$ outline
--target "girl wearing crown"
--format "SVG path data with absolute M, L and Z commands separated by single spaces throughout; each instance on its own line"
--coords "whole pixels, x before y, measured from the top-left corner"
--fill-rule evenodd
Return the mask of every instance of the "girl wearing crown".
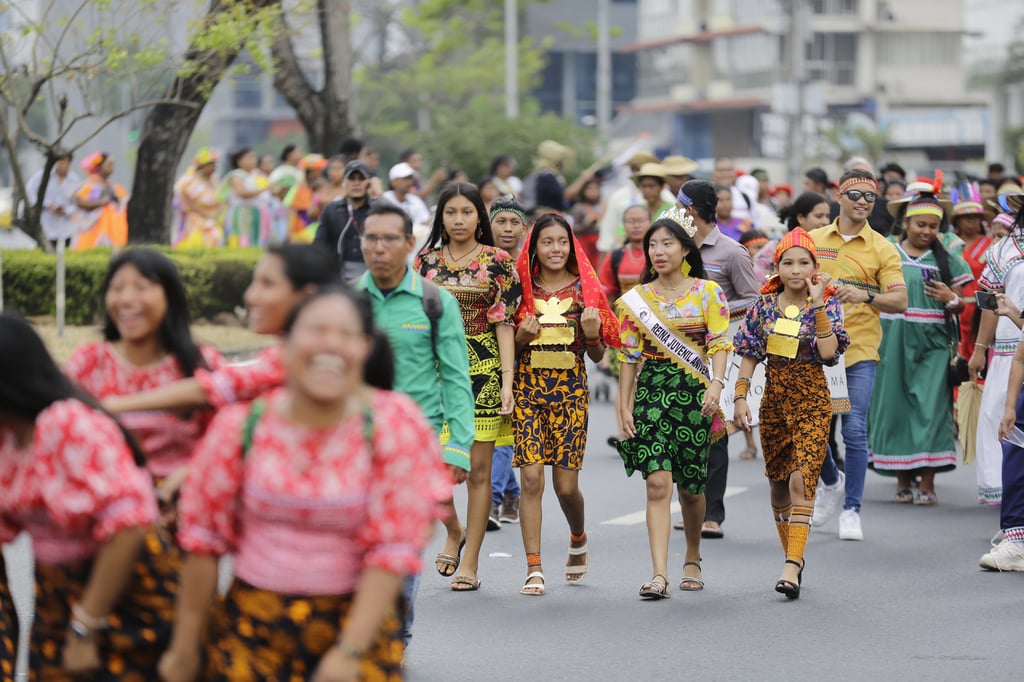
M 671 209 L 652 225 L 644 237 L 645 266 L 640 285 L 619 299 L 620 335 L 622 344 L 618 417 L 623 438 L 618 445 L 628 475 L 638 470 L 646 481 L 648 530 L 654 577 L 640 587 L 641 598 L 659 599 L 668 597 L 668 549 L 671 524 L 670 505 L 674 484 L 680 486 L 686 541 L 681 591 L 703 590 L 700 562 L 700 529 L 704 519 L 708 453 L 712 442 L 726 433 L 719 409 L 728 353 L 732 347 L 727 337 L 729 310 L 723 291 L 715 282 L 705 279 L 703 261 L 693 237 L 696 231 L 692 218 L 681 209 Z
M 817 252 L 811 236 L 798 227 L 780 239 L 774 255 L 775 274 L 763 285 L 760 297 L 749 308 L 734 341 L 736 353 L 743 358 L 735 388 L 735 422 L 747 431 L 752 423 L 747 397 L 756 363 L 767 362 L 766 384 L 759 411 L 762 445 L 775 522 L 785 556 L 782 574 L 774 589 L 792 599 L 799 598 L 804 554 L 814 507 L 815 489 L 826 450 L 832 413 L 832 400 L 822 365 L 835 365 L 850 341 L 842 325 L 842 305 L 834 298 L 829 275 L 818 271 Z
M 544 595 L 545 586 L 540 554 L 542 498 L 546 466 L 551 466 L 554 488 L 569 526 L 571 540 L 564 578 L 570 585 L 580 584 L 588 570 L 588 550 L 584 522 L 584 501 L 577 483 L 587 440 L 589 394 L 584 354 L 596 363 L 601 360 L 607 346 L 618 347 L 618 323 L 607 302 L 594 269 L 586 258 L 580 258 L 581 247 L 568 222 L 558 213 L 547 213 L 537 219 L 516 262 L 524 294 L 517 314 L 516 344 L 518 360 L 513 389 L 517 398 L 513 418 L 515 449 L 513 464 L 520 468 L 522 493 L 519 517 L 529 575 L 520 593 L 533 596 Z

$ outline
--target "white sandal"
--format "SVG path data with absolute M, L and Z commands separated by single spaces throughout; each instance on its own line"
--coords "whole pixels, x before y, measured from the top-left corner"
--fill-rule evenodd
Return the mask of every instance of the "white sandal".
M 584 564 L 576 565 L 572 565 L 566 564 L 565 569 L 566 581 L 571 585 L 577 585 L 581 584 L 588 571 L 589 565 L 589 542 L 587 542 L 581 547 L 575 548 L 570 545 L 568 552 L 570 556 L 574 556 L 587 555 L 587 559 Z M 574 579 L 570 579 L 570 575 L 578 576 Z
M 528 596 L 541 596 L 545 594 L 544 574 L 539 571 L 534 571 L 529 574 L 524 585 L 521 589 L 520 594 Z M 539 578 L 542 582 L 538 584 L 530 584 L 530 580 L 535 578 Z

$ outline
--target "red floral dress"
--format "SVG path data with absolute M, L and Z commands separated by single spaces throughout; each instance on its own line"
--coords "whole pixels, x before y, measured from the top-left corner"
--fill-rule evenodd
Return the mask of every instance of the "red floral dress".
M 135 367 L 119 356 L 111 344 L 103 342 L 88 344 L 77 349 L 65 366 L 65 373 L 94 396 L 102 399 L 112 396 L 122 396 L 153 389 L 181 380 L 184 376 L 175 356 L 169 355 L 159 362 L 146 367 Z M 183 416 L 176 412 L 167 411 L 128 412 L 120 416 L 121 423 L 132 432 L 147 455 L 147 467 L 156 478 L 166 477 L 187 463 L 210 418 L 209 412 L 193 411 Z M 201 351 L 208 369 L 217 372 L 225 363 L 217 349 L 203 346 Z

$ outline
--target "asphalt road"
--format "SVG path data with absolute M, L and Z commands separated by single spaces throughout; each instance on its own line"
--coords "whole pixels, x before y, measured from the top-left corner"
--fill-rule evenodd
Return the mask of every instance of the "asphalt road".
M 865 542 L 840 542 L 835 521 L 811 533 L 801 599 L 790 602 L 772 590 L 783 560 L 771 514 L 761 460 L 739 462 L 740 437 L 733 439 L 724 539 L 703 542 L 705 591 L 686 594 L 675 588 L 681 575 L 683 533 L 674 530 L 670 558 L 671 600 L 642 603 L 636 592 L 651 572 L 643 515 L 645 490 L 639 475 L 627 479 L 619 459 L 604 443 L 615 424 L 610 405 L 596 403 L 591 417 L 591 438 L 581 479 L 587 506 L 591 569 L 582 586 L 567 586 L 562 575 L 569 534 L 550 485 L 545 497 L 544 555 L 548 578 L 546 595 L 538 598 L 518 594 L 526 573 L 519 527 L 512 525 L 486 535 L 481 563 L 482 589 L 477 593 L 453 594 L 428 559 L 418 603 L 414 638 L 407 656 L 407 679 L 412 682 L 534 680 L 791 680 L 811 677 L 829 680 L 1021 680 L 1021 668 L 1015 647 L 1024 643 L 1024 573 L 994 574 L 981 571 L 976 564 L 998 527 L 998 511 L 976 505 L 974 467 L 963 467 L 937 478 L 938 505 L 931 508 L 892 504 L 895 483 L 869 472 L 863 517 Z M 29 556 L 23 541 L 4 549 L 20 609 L 29 609 Z M 427 550 L 430 558 L 441 548 L 440 532 Z M 464 491 L 459 490 L 458 507 L 464 510 Z

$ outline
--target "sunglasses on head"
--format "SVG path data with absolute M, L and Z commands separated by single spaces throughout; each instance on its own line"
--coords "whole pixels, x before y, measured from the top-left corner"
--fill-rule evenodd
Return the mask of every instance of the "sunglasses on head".
M 877 192 L 870 191 L 848 190 L 843 194 L 852 201 L 856 202 L 863 198 L 863 199 L 869 203 L 875 202 L 878 197 Z

